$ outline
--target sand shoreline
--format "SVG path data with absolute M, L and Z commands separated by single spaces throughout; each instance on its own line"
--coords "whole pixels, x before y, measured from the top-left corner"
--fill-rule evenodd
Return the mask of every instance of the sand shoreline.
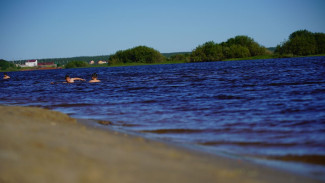
M 0 182 L 108 182 L 279 182 L 322 182 L 317 180 L 240 160 L 226 158 L 198 152 L 141 137 L 110 130 L 105 130 L 89 127 L 66 115 L 55 111 L 31 107 L 0 106 Z

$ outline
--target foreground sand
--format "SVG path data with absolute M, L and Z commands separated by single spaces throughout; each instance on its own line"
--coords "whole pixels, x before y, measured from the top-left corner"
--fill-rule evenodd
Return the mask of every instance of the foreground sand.
M 58 112 L 38 108 L 24 107 L 14 107 L 0 106 L 0 182 L 50 183 L 55 182 L 61 183 L 86 182 L 111 182 L 116 183 L 131 182 L 148 183 L 213 182 L 252 182 L 317 182 L 314 180 L 242 161 L 204 154 L 145 139 L 116 132 L 96 129 L 82 125 L 66 115 Z

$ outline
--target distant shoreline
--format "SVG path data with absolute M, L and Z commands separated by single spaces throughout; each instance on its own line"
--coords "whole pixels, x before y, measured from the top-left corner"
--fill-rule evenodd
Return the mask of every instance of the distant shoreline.
M 163 61 L 165 62 L 155 63 L 141 63 L 135 62 L 119 64 L 113 64 L 109 65 L 105 64 L 99 65 L 92 65 L 85 67 L 75 67 L 78 68 L 83 68 L 110 67 L 115 67 L 134 66 L 154 65 L 173 64 L 192 63 L 201 63 L 199 62 L 193 62 L 175 61 Z M 210 61 L 213 62 L 217 62 L 232 61 L 255 60 L 261 60 L 274 59 L 293 58 L 312 57 L 320 57 L 325 56 L 325 54 L 320 54 L 318 55 L 298 56 L 288 56 L 276 57 L 273 55 L 267 55 L 251 57 L 241 58 L 236 58 L 224 60 L 216 61 Z M 32 68 L 16 70 L 11 70 L 5 71 L 7 70 L 1 70 L 1 72 L 6 72 L 23 71 L 27 71 L 46 70 L 63 69 L 67 69 L 65 68 L 59 67 L 57 68 L 36 68 L 32 69 Z
M 275 59 L 292 58 L 311 57 L 318 57 L 325 56 L 325 54 L 321 54 L 319 55 L 300 56 L 292 56 L 278 57 L 274 57 L 274 55 L 268 55 L 251 57 L 241 58 L 236 58 L 224 60 L 216 61 L 210 61 L 213 62 L 218 62 L 233 61 L 237 61 L 252 60 L 250 61 L 256 60 L 260 60 Z M 200 62 L 193 62 L 175 61 L 164 61 L 166 62 L 156 63 L 140 63 L 134 62 L 121 64 L 103 65 L 97 65 L 86 67 L 78 67 L 80 68 L 84 68 L 101 67 L 117 67 L 130 66 L 134 66 L 153 65 L 158 65 L 169 64 L 173 64 L 192 63 L 202 63 Z
M 58 68 L 54 68 L 50 67 L 52 68 L 48 67 L 50 68 L 42 68 L 28 69 L 22 69 L 19 71 L 29 71 L 42 70 L 51 70 L 62 69 L 64 69 L 60 67 Z

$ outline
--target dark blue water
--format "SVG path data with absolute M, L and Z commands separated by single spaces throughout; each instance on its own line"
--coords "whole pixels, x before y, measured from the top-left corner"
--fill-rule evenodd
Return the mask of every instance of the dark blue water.
M 305 161 L 307 156 L 307 163 L 324 165 L 325 149 L 325 57 L 309 57 L 307 58 L 273 59 L 265 60 L 195 63 L 164 65 L 72 69 L 39 71 L 17 72 L 10 73 L 12 78 L 8 81 L 1 80 L 0 103 L 18 105 L 39 106 L 64 112 L 78 118 L 85 118 L 111 121 L 115 127 L 148 134 L 162 139 L 189 144 L 201 145 L 216 150 L 251 156 L 284 159 L 291 157 L 295 161 Z M 69 74 L 73 77 L 80 77 L 88 79 L 93 72 L 97 72 L 102 83 L 93 83 L 79 82 L 71 84 L 49 84 L 54 81 L 64 81 L 64 75 Z

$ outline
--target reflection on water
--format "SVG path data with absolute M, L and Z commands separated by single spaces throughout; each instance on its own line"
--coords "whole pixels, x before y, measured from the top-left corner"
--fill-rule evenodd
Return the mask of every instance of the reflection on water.
M 88 118 L 109 121 L 114 125 L 123 129 L 152 134 L 157 137 L 177 142 L 202 145 L 218 150 L 248 155 L 275 157 L 279 159 L 291 156 L 293 161 L 306 157 L 318 157 L 324 166 L 325 145 L 325 57 L 310 57 L 308 58 L 276 59 L 264 60 L 199 63 L 122 67 L 73 69 L 41 71 L 19 72 L 10 73 L 12 79 L 8 81 L 1 81 L 1 90 L 0 99 L 1 103 L 44 107 L 64 112 L 78 118 Z M 66 74 L 76 77 L 89 79 L 93 72 L 97 72 L 102 83 L 93 83 L 79 82 L 71 84 L 49 84 L 54 81 L 63 81 Z M 313 163 L 314 159 L 307 162 Z

